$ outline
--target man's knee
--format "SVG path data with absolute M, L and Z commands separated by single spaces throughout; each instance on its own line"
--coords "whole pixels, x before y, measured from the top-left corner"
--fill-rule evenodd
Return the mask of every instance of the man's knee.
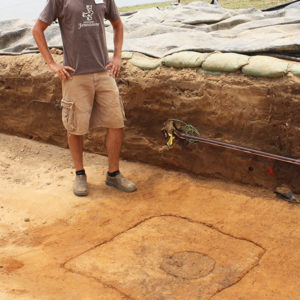
M 123 132 L 123 128 L 108 128 L 108 132 L 113 133 L 119 134 Z
M 123 128 L 108 128 L 107 135 L 107 141 L 111 141 L 113 140 L 117 141 L 117 140 L 121 142 L 123 138 Z

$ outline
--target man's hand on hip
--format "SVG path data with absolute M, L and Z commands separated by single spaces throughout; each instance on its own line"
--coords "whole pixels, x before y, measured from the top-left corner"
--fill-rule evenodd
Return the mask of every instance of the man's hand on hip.
M 112 61 L 104 67 L 108 70 L 109 70 L 111 76 L 115 78 L 116 77 L 118 77 L 120 73 L 120 69 L 121 67 L 122 61 L 121 57 L 114 57 Z
M 68 66 L 63 66 L 56 63 L 52 63 L 48 65 L 51 70 L 52 71 L 57 74 L 60 80 L 67 80 L 72 79 L 72 77 L 69 73 L 68 71 L 74 72 L 76 71 L 72 68 Z

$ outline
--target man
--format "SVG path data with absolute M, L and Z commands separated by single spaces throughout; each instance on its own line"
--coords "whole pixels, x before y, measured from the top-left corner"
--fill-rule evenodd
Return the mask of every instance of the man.
M 49 0 L 33 28 L 33 35 L 41 53 L 49 67 L 62 81 L 63 98 L 61 103 L 62 107 L 62 117 L 63 123 L 68 133 L 68 142 L 76 171 L 76 175 L 73 188 L 74 195 L 83 196 L 88 195 L 87 179 L 83 165 L 83 135 L 88 133 L 89 128 L 102 127 L 107 128 L 106 146 L 108 154 L 108 170 L 105 183 L 126 192 L 134 192 L 136 188 L 135 184 L 123 177 L 119 170 L 119 159 L 122 140 L 122 130 L 124 126 L 124 118 L 123 107 L 119 97 L 119 92 L 114 78 L 119 75 L 121 64 L 121 55 L 123 40 L 123 26 L 114 0 Z M 55 62 L 48 48 L 44 33 L 47 27 L 53 23 L 58 18 L 64 47 L 64 64 L 60 65 Z M 109 62 L 105 36 L 104 17 L 112 23 L 114 34 L 114 58 Z

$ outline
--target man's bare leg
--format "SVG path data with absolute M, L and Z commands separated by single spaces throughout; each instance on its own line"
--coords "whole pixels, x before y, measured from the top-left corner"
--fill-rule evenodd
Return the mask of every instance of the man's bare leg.
M 83 136 L 68 134 L 68 142 L 70 150 L 73 160 L 74 166 L 76 170 L 76 171 L 83 170 Z
M 123 133 L 123 129 L 121 128 L 109 128 L 107 134 L 106 141 L 106 145 L 108 156 L 108 170 L 111 174 L 112 173 L 119 170 L 119 161 L 121 148 Z
M 106 144 L 108 156 L 108 173 L 106 179 L 106 184 L 114 187 L 118 189 L 129 193 L 136 191 L 136 187 L 134 183 L 124 177 L 119 171 L 119 161 L 122 141 L 123 129 L 112 129 L 112 128 L 108 130 L 106 140 Z
M 76 173 L 75 182 L 74 181 L 73 191 L 75 195 L 80 196 L 88 196 L 87 178 L 84 171 L 83 166 L 83 136 L 68 134 L 68 141 L 70 150 L 73 160 L 76 171 L 81 171 Z

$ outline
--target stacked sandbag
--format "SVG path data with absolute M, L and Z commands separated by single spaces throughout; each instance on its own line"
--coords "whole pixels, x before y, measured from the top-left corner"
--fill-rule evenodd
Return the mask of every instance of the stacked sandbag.
M 289 63 L 280 59 L 275 58 L 273 57 L 263 56 L 257 55 L 259 56 L 255 56 L 251 57 L 248 64 L 242 68 L 242 72 L 246 75 L 258 77 L 265 77 L 274 78 L 281 77 L 287 74 L 288 70 L 288 67 Z
M 290 63 L 288 67 L 288 72 L 290 72 L 294 74 L 296 76 L 300 76 L 300 63 Z
M 203 53 L 192 51 L 183 51 L 181 52 L 175 53 L 171 55 L 167 56 L 162 59 L 162 64 L 168 67 L 181 68 L 195 68 L 200 67 L 205 60 L 209 54 L 207 53 Z
M 249 56 L 233 53 L 214 53 L 210 55 L 209 55 L 202 65 L 202 67 L 205 71 L 214 72 L 234 72 L 239 71 L 244 65 L 248 64 L 249 58 Z
M 139 68 L 143 70 L 153 70 L 157 68 L 161 65 L 161 59 L 157 59 L 151 58 L 147 56 L 139 54 L 134 54 L 130 60 L 129 61 L 130 63 Z

